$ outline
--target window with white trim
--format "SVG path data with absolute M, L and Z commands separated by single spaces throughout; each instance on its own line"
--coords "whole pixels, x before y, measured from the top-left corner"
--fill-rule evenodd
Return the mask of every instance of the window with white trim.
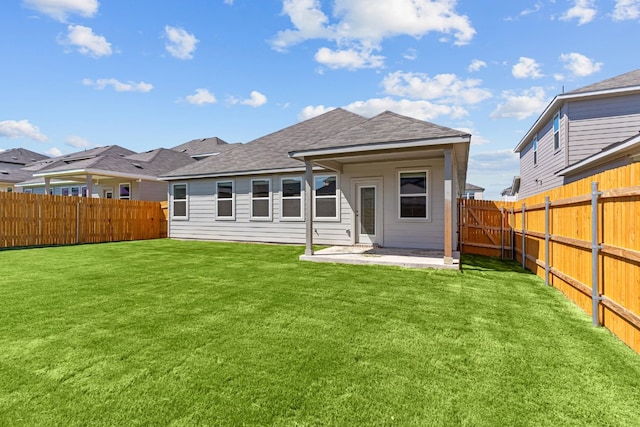
M 553 120 L 553 124 L 554 146 L 554 152 L 558 151 L 560 148 L 560 138 L 559 134 L 560 122 L 560 112 L 557 112 L 554 116 Z
M 538 143 L 537 134 L 533 139 L 533 161 L 534 165 L 537 165 L 538 155 Z
M 301 177 L 283 177 L 281 180 L 281 219 L 288 220 L 303 220 L 303 209 L 302 188 L 303 182 Z
M 411 171 L 399 171 L 398 178 L 398 194 L 399 198 L 398 205 L 398 214 L 400 219 L 429 219 L 429 205 L 428 201 L 429 193 L 429 170 L 413 170 Z
M 172 192 L 173 196 L 172 201 L 172 215 L 173 219 L 188 219 L 188 210 L 187 183 L 181 183 L 177 184 L 172 184 Z
M 130 200 L 130 183 L 123 183 L 119 184 L 119 199 L 126 200 Z
M 61 190 L 61 195 L 64 196 L 68 196 L 70 195 L 69 188 L 67 187 L 62 187 Z
M 216 182 L 216 218 L 222 220 L 235 220 L 235 202 L 234 183 L 233 179 L 228 181 L 220 181 Z
M 334 220 L 339 218 L 339 207 L 338 186 L 337 175 L 314 175 L 314 218 L 320 220 Z
M 71 193 L 70 195 L 75 197 L 79 197 L 80 193 L 80 188 L 78 187 L 71 187 Z
M 251 220 L 272 220 L 271 207 L 272 198 L 271 195 L 271 179 L 251 179 Z

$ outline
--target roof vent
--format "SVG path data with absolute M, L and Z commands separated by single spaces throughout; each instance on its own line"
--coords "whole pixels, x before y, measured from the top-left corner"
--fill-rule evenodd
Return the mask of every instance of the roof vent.
M 14 160 L 18 160 L 19 159 L 15 156 L 10 157 Z
M 9 173 L 8 171 L 4 170 L 0 170 L 0 174 L 8 175 Z
M 137 163 L 132 163 L 133 166 L 140 169 L 143 169 L 143 166 Z

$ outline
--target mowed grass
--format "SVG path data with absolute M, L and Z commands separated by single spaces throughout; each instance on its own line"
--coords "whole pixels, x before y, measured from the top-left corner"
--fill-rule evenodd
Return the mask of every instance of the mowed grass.
M 478 257 L 465 257 L 462 272 L 306 263 L 297 261 L 302 247 L 160 240 L 8 251 L 0 252 L 0 425 L 128 425 L 301 425 L 497 426 L 640 425 L 640 357 L 602 328 L 592 328 L 589 317 L 531 274 L 522 272 L 516 264 Z

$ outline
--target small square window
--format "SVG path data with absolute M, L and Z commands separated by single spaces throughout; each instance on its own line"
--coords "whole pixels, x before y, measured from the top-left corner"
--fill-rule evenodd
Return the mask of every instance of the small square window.
M 399 190 L 398 192 L 399 200 L 398 204 L 399 208 L 399 219 L 428 219 L 428 171 L 413 171 L 399 172 Z

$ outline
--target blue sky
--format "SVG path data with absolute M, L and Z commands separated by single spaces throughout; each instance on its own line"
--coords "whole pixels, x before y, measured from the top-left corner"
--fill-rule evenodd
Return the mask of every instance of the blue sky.
M 217 136 L 228 142 L 246 142 L 339 106 L 367 117 L 388 110 L 472 133 L 468 181 L 486 188 L 488 198 L 496 198 L 518 172 L 518 161 L 513 149 L 554 95 L 640 68 L 635 46 L 640 42 L 640 0 L 544 0 L 540 1 L 444 0 L 133 0 L 5 0 L 0 7 L 0 57 L 0 149 L 22 147 L 54 156 L 97 146 L 116 144 L 138 151 L 174 146 L 192 139 Z

